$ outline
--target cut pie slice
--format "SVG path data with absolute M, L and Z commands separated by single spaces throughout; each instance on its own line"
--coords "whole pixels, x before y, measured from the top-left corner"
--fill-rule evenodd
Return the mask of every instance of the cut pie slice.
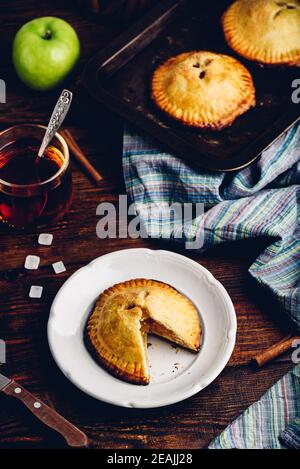
M 273 65 L 300 66 L 300 0 L 237 0 L 227 9 L 222 18 L 222 22 L 225 38 L 229 46 L 239 54 L 250 60 L 263 64 Z
M 230 56 L 204 51 L 195 51 L 180 54 L 167 60 L 155 70 L 152 79 L 152 97 L 157 106 L 170 117 L 179 121 L 186 125 L 204 129 L 219 130 L 232 124 L 235 119 L 255 105 L 255 89 L 251 74 L 240 62 Z
M 97 301 L 96 306 L 87 323 L 86 336 L 88 347 L 94 357 L 98 360 L 113 374 L 127 381 L 137 384 L 149 384 L 149 379 L 147 356 L 147 336 L 149 332 L 155 334 L 195 352 L 199 351 L 201 334 L 200 322 L 198 312 L 191 301 L 172 287 L 164 283 L 152 280 L 142 279 L 134 279 L 113 286 L 102 293 Z

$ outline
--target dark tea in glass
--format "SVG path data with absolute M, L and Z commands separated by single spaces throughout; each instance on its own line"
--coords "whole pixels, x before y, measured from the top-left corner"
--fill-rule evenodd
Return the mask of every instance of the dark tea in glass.
M 46 127 L 34 125 L 21 125 L 12 127 L 0 133 L 0 220 L 10 226 L 16 228 L 25 228 L 31 225 L 44 225 L 56 220 L 64 215 L 71 203 L 72 195 L 72 186 L 71 173 L 69 165 L 69 154 L 67 144 L 61 136 L 57 134 L 45 151 L 43 157 L 38 157 L 38 152 Z

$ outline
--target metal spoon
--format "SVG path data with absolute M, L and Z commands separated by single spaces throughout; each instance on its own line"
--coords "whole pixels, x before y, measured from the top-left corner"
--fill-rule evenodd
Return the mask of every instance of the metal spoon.
M 46 131 L 38 153 L 38 157 L 43 157 L 45 149 L 48 146 L 55 134 L 61 126 L 69 110 L 71 103 L 73 95 L 71 91 L 64 89 L 61 94 L 56 104 L 49 121 L 48 126 Z

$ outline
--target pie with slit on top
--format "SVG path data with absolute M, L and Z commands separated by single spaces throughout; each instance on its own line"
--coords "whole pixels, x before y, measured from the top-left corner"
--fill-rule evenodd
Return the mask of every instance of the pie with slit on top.
M 219 130 L 232 124 L 235 119 L 255 105 L 255 89 L 252 77 L 248 69 L 237 60 L 229 56 L 205 51 L 196 51 L 183 53 L 169 59 L 156 69 L 152 77 L 151 89 L 152 97 L 158 108 L 170 117 L 186 125 L 204 129 Z
M 239 54 L 244 57 L 262 64 L 288 66 L 300 66 L 300 0 L 289 0 L 285 1 L 277 0 L 236 0 L 225 12 L 222 19 L 222 23 L 226 41 L 231 48 Z

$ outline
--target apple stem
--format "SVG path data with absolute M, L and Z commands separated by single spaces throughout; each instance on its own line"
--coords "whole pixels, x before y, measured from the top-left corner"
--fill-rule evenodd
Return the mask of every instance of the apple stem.
M 52 34 L 50 30 L 47 30 L 43 37 L 43 39 L 49 40 L 52 36 Z

